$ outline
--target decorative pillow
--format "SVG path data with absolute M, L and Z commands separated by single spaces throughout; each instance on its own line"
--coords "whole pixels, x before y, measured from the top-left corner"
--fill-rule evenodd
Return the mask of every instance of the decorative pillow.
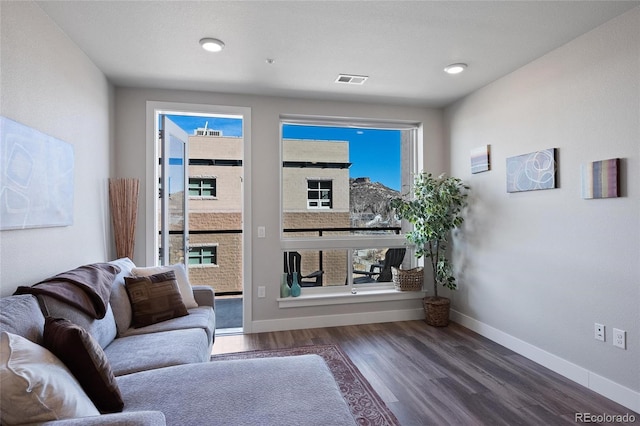
M 121 336 L 130 328 L 132 317 L 131 304 L 125 286 L 125 277 L 132 275 L 132 269 L 137 266 L 128 258 L 121 258 L 110 262 L 119 267 L 121 271 L 116 277 L 112 285 L 110 300 L 110 304 L 112 308 L 119 336 Z
M 121 394 L 110 365 L 100 345 L 85 329 L 65 319 L 48 317 L 45 320 L 43 345 L 61 360 L 73 374 L 89 397 L 101 413 L 121 412 L 124 406 Z
M 187 272 L 186 272 L 184 264 L 177 264 L 169 266 L 149 267 L 139 268 L 137 267 L 132 269 L 132 275 L 139 277 L 148 276 L 164 272 L 173 271 L 176 277 L 180 293 L 184 304 L 187 309 L 196 308 L 198 305 L 195 300 L 192 287 L 189 281 Z
M 0 405 L 2 409 L 2 424 L 38 423 L 53 420 L 95 416 L 100 414 L 78 382 L 62 362 L 46 349 L 18 335 L 2 332 L 0 336 L 0 381 L 2 388 L 0 395 Z
M 173 271 L 169 271 L 158 274 L 151 275 L 147 277 L 125 277 L 125 284 L 132 308 L 132 327 L 138 328 L 174 318 L 188 315 L 188 312 L 182 300 L 181 294 L 178 289 L 178 285 Z

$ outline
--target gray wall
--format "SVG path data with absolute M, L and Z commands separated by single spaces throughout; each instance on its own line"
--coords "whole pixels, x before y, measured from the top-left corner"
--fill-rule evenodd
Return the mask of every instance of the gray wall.
M 459 318 L 480 329 L 487 325 L 596 374 L 588 378 L 593 382 L 602 376 L 636 391 L 640 390 L 640 118 L 640 7 L 582 36 L 458 102 L 446 110 L 445 121 L 451 144 L 452 173 L 468 181 L 474 190 L 465 235 L 456 244 L 456 255 L 461 272 L 460 289 L 454 296 L 453 307 L 462 314 Z M 558 148 L 559 189 L 510 194 L 506 191 L 505 158 L 547 148 Z M 580 194 L 580 164 L 616 157 L 622 158 L 622 199 L 583 200 Z M 491 144 L 492 171 L 470 175 L 469 150 L 485 144 Z M 628 350 L 621 350 L 612 346 L 612 327 L 627 330 Z M 593 338 L 595 321 L 606 325 L 606 343 Z
M 257 295 L 257 286 L 266 286 L 267 295 L 265 299 L 252 298 L 252 321 L 266 321 L 287 318 L 314 317 L 329 317 L 333 315 L 362 315 L 360 321 L 375 317 L 367 314 L 382 311 L 420 310 L 420 300 L 299 308 L 279 309 L 276 300 L 279 295 L 279 283 L 282 265 L 279 235 L 279 193 L 280 189 L 279 124 L 280 114 L 301 114 L 406 120 L 420 122 L 424 124 L 425 156 L 425 167 L 439 174 L 447 162 L 442 136 L 442 111 L 421 108 L 357 103 L 315 101 L 309 100 L 199 92 L 124 88 L 117 88 L 115 98 L 116 124 L 116 172 L 118 176 L 140 178 L 142 188 L 147 184 L 145 167 L 146 101 L 154 101 L 219 105 L 251 108 L 251 159 L 251 214 L 253 227 L 266 226 L 266 238 L 259 240 L 254 232 L 250 242 L 252 255 L 251 271 L 253 276 L 245 277 L 245 286 L 252 286 L 250 294 Z M 145 231 L 150 216 L 144 212 L 152 210 L 141 197 L 135 259 L 136 264 L 144 263 L 146 246 Z M 300 328 L 311 323 L 302 320 L 291 322 L 292 328 Z
M 74 221 L 72 226 L 66 227 L 4 231 L 0 232 L 0 296 L 10 295 L 18 285 L 29 285 L 46 277 L 88 262 L 104 261 L 109 255 L 111 240 L 109 236 L 111 232 L 107 206 L 107 180 L 109 176 L 111 123 L 109 118 L 113 95 L 113 91 L 102 72 L 92 63 L 78 47 L 69 40 L 34 2 L 1 2 L 0 7 L 1 54 L 0 63 L 0 114 L 73 145 L 75 154 L 74 199 Z

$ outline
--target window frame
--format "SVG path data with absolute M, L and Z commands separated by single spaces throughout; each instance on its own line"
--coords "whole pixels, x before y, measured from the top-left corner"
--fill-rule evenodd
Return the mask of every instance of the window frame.
M 422 156 L 423 128 L 422 123 L 412 121 L 313 116 L 289 115 L 281 115 L 279 144 L 280 154 L 280 251 L 307 250 L 327 250 L 346 249 L 350 259 L 354 250 L 368 249 L 406 247 L 412 267 L 421 266 L 422 260 L 415 259 L 413 247 L 406 240 L 405 233 L 412 228 L 406 221 L 402 221 L 400 234 L 384 235 L 361 235 L 310 237 L 289 237 L 284 234 L 283 182 L 283 126 L 288 125 L 321 126 L 410 131 L 412 139 L 401 165 L 402 186 L 401 191 L 406 192 L 410 190 L 414 174 L 421 170 L 423 162 Z M 293 302 L 286 299 L 279 300 L 280 308 L 345 303 L 342 295 L 373 291 L 384 300 L 397 300 L 393 293 L 398 293 L 390 283 L 374 283 L 364 286 L 360 284 L 353 286 L 353 262 L 347 262 L 348 285 L 339 285 L 310 288 L 303 288 L 301 299 Z M 423 297 L 425 292 L 420 291 L 413 295 L 405 295 L 406 298 Z M 360 301 L 370 301 L 370 298 L 359 298 Z M 305 301 L 306 296 L 311 297 L 314 301 Z
M 198 195 L 193 195 L 189 193 L 189 199 L 217 199 L 217 176 L 189 176 L 188 179 L 189 180 L 188 185 L 188 190 L 190 193 L 192 189 L 191 186 L 191 180 L 199 180 L 200 182 L 198 187 L 200 194 Z M 214 195 L 202 195 L 203 187 L 202 183 L 205 181 L 213 181 L 214 185 L 213 184 Z
M 333 179 L 319 178 L 307 178 L 307 209 L 312 210 L 331 210 L 333 207 Z M 328 192 L 328 205 L 325 206 L 323 200 L 322 195 L 324 191 Z M 309 197 L 309 196 L 312 191 L 318 193 L 318 198 L 313 199 Z M 327 189 L 323 189 L 321 183 L 328 182 L 330 187 Z M 311 183 L 315 183 L 319 184 L 317 188 L 310 188 Z M 315 202 L 320 205 L 313 206 L 310 204 Z

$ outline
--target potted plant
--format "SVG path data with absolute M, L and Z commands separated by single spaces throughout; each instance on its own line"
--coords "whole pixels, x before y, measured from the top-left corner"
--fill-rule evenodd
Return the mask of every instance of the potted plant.
M 454 291 L 457 287 L 451 263 L 448 257 L 447 247 L 451 231 L 461 225 L 464 220 L 462 213 L 466 202 L 468 186 L 459 179 L 442 174 L 436 178 L 430 173 L 420 172 L 415 178 L 412 192 L 403 197 L 392 200 L 391 205 L 401 219 L 405 219 L 413 225 L 413 230 L 406 234 L 407 240 L 414 244 L 416 248 L 415 256 L 428 258 L 433 275 L 433 296 L 424 298 L 424 306 L 427 324 L 438 326 L 444 326 L 448 325 L 450 301 L 448 298 L 438 296 L 438 286 L 441 285 Z

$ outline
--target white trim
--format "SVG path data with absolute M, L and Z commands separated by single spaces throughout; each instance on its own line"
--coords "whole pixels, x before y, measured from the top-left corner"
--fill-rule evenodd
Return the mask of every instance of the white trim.
M 365 129 L 370 128 L 388 130 L 408 130 L 419 127 L 423 123 L 409 120 L 392 120 L 394 119 L 385 120 L 370 118 L 333 116 L 312 115 L 290 114 L 280 114 L 280 121 L 292 125 L 317 126 L 339 127 L 352 128 L 361 128 Z
M 579 384 L 636 412 L 640 412 L 640 392 L 635 391 L 564 359 L 506 333 L 493 327 L 452 309 L 451 314 L 451 320 L 547 368 Z
M 420 320 L 424 319 L 424 308 L 416 309 L 394 310 L 344 314 L 332 315 L 326 315 L 306 317 L 300 317 L 255 321 L 252 328 L 254 333 L 280 331 L 299 329 L 306 329 L 341 326 L 390 322 L 403 321 Z
M 319 306 L 360 303 L 382 302 L 402 300 L 421 299 L 425 297 L 425 292 L 421 291 L 397 291 L 391 286 L 387 285 L 383 286 L 379 285 L 361 289 L 358 285 L 352 287 L 340 286 L 340 290 L 334 291 L 327 291 L 327 287 L 317 290 L 325 290 L 323 291 L 313 291 L 317 288 L 303 288 L 301 296 L 295 297 L 277 298 L 279 308 L 292 308 L 314 306 Z
M 195 196 L 189 195 L 189 199 L 192 200 L 207 200 L 209 201 L 218 200 L 218 197 L 214 196 Z
M 220 336 L 233 335 L 243 334 L 243 329 L 242 327 L 239 327 L 235 328 L 215 329 L 215 335 L 216 337 Z

